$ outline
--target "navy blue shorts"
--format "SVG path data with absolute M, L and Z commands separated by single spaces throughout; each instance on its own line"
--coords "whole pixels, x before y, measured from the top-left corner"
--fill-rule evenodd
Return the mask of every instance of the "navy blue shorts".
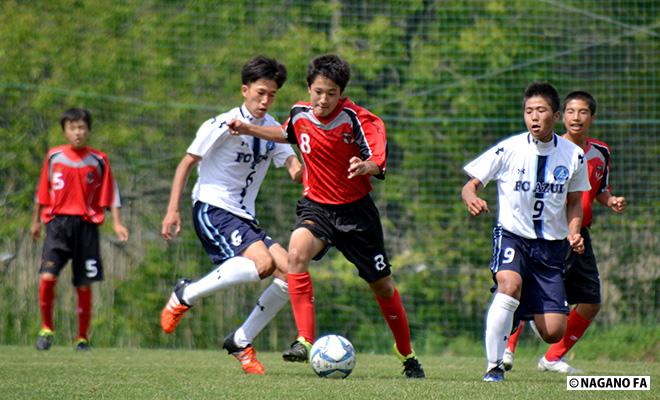
M 582 227 L 581 234 L 584 239 L 584 244 L 585 250 L 583 254 L 578 254 L 570 250 L 566 263 L 566 271 L 564 280 L 567 299 L 569 304 L 601 304 L 600 279 L 598 269 L 588 228 Z
M 334 246 L 352 263 L 357 267 L 360 277 L 366 281 L 372 283 L 391 274 L 390 264 L 384 246 L 383 232 L 378 210 L 369 195 L 351 203 L 339 205 L 329 205 L 318 203 L 306 198 L 299 199 L 297 206 L 294 230 L 300 227 L 306 228 L 317 238 L 328 244 L 314 259 L 318 260 L 324 256 L 330 246 Z
M 493 231 L 493 254 L 490 266 L 494 281 L 496 272 L 504 270 L 511 270 L 519 273 L 522 278 L 522 288 L 520 302 L 514 318 L 516 321 L 532 319 L 534 314 L 557 313 L 568 314 L 569 310 L 564 287 L 563 276 L 567 251 L 567 242 L 562 240 L 528 239 L 520 237 L 497 226 Z
M 218 265 L 230 258 L 240 255 L 252 244 L 258 241 L 263 241 L 269 247 L 276 243 L 253 221 L 239 217 L 223 209 L 198 201 L 193 205 L 193 221 L 196 233 L 214 265 Z
M 57 277 L 65 266 L 70 258 L 73 267 L 72 282 L 74 286 L 88 285 L 94 282 L 104 280 L 103 269 L 100 255 L 98 225 L 85 221 L 79 216 L 58 215 L 46 224 L 46 234 L 39 273 L 51 273 Z

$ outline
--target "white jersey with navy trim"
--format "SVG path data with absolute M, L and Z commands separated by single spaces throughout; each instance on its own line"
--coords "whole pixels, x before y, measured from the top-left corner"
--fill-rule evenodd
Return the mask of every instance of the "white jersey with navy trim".
M 194 140 L 186 152 L 201 158 L 198 167 L 198 179 L 193 189 L 192 195 L 193 201 L 201 201 L 226 210 L 238 216 L 252 220 L 255 219 L 255 200 L 271 161 L 278 167 L 283 166 L 288 157 L 295 154 L 290 145 L 272 142 L 245 135 L 234 136 L 229 133 L 227 122 L 233 119 L 264 126 L 281 126 L 278 122 L 268 114 L 258 119 L 251 115 L 246 107 L 243 105 L 206 121 L 201 125 Z
M 465 172 L 472 177 L 478 179 L 485 187 L 492 179 L 498 182 L 498 223 L 506 230 L 525 238 L 555 240 L 565 239 L 568 234 L 568 225 L 566 209 L 567 193 L 572 192 L 590 190 L 587 165 L 582 149 L 569 141 L 554 134 L 552 140 L 546 143 L 535 140 L 528 131 L 511 137 L 502 141 L 482 154 L 464 167 Z

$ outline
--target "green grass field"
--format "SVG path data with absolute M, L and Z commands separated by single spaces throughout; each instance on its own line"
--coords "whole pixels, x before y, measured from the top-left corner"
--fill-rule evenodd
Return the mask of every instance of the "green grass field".
M 341 381 L 317 378 L 308 364 L 294 364 L 282 362 L 279 353 L 261 353 L 258 355 L 268 370 L 266 376 L 247 376 L 241 370 L 237 362 L 223 351 L 163 350 L 95 348 L 89 353 L 78 354 L 70 347 L 55 346 L 49 352 L 37 352 L 33 347 L 0 346 L 0 398 L 5 399 L 215 399 L 507 399 L 643 399 L 660 398 L 660 365 L 656 362 L 584 361 L 575 364 L 579 367 L 587 369 L 589 375 L 651 375 L 651 391 L 566 391 L 566 376 L 535 371 L 535 357 L 523 355 L 516 360 L 514 370 L 507 374 L 507 381 L 498 385 L 481 382 L 484 362 L 481 357 L 427 356 L 421 357 L 428 379 L 411 381 L 402 377 L 400 365 L 393 356 L 358 354 L 356 369 L 348 379 Z

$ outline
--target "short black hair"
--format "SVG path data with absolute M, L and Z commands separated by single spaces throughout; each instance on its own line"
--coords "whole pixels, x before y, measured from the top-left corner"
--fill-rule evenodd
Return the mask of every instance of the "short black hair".
M 592 116 L 596 114 L 597 104 L 595 98 L 589 93 L 585 91 L 573 91 L 566 96 L 564 100 L 564 104 L 563 108 L 564 112 L 566 108 L 566 104 L 572 100 L 578 99 L 579 100 L 585 101 L 588 105 Z
M 287 79 L 287 71 L 285 66 L 277 61 L 276 59 L 259 55 L 250 59 L 243 67 L 241 73 L 242 82 L 244 85 L 248 85 L 260 79 L 272 80 L 276 82 L 278 89 L 281 88 Z
M 91 131 L 92 127 L 92 118 L 91 114 L 88 110 L 80 108 L 70 108 L 63 112 L 62 117 L 61 115 L 60 123 L 62 130 L 64 130 L 66 121 L 77 121 L 82 120 L 86 123 L 89 130 Z
M 308 66 L 307 79 L 308 87 L 312 84 L 318 75 L 319 75 L 331 80 L 339 86 L 342 93 L 350 80 L 350 68 L 348 63 L 337 55 L 329 54 L 317 57 L 310 61 Z
M 523 100 L 523 109 L 525 106 L 526 101 L 532 97 L 539 96 L 544 98 L 548 102 L 552 109 L 553 113 L 558 112 L 560 107 L 560 98 L 558 93 L 556 89 L 548 82 L 532 82 L 526 89 L 524 93 Z

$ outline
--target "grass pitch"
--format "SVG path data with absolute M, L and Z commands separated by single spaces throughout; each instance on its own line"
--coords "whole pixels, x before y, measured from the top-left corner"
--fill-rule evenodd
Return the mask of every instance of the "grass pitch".
M 266 368 L 266 376 L 248 376 L 243 373 L 237 361 L 223 351 L 165 350 L 95 348 L 89 353 L 76 353 L 72 347 L 55 346 L 49 352 L 38 352 L 32 347 L 0 346 L 0 399 L 247 399 L 463 399 L 656 399 L 660 397 L 660 365 L 656 362 L 578 361 L 577 366 L 588 370 L 588 375 L 651 375 L 651 391 L 638 392 L 628 391 L 566 391 L 566 376 L 535 371 L 536 358 L 522 356 L 516 359 L 514 370 L 508 373 L 504 384 L 482 383 L 484 361 L 482 357 L 426 356 L 420 357 L 428 377 L 424 380 L 409 380 L 402 377 L 400 363 L 392 356 L 358 353 L 357 365 L 352 375 L 347 380 L 327 380 L 316 377 L 308 364 L 284 363 L 279 353 L 258 353 Z

